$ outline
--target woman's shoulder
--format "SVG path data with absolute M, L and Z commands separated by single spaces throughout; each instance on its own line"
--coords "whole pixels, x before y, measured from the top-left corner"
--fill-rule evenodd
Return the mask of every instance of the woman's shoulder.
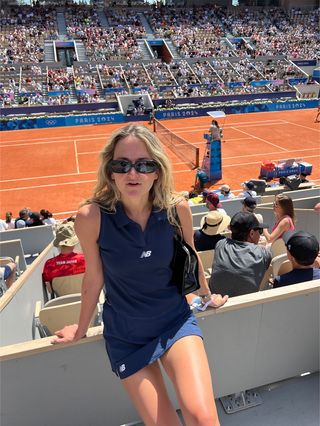
M 80 207 L 76 216 L 76 222 L 81 224 L 84 220 L 86 223 L 93 221 L 98 221 L 96 220 L 100 218 L 100 208 L 97 204 L 93 203 L 89 204 L 86 204 Z

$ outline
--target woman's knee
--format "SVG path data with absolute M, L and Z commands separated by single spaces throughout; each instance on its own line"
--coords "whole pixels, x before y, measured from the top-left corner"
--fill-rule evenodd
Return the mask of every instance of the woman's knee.
M 187 420 L 186 424 L 189 425 L 189 424 L 193 426 L 220 426 L 220 423 L 217 414 L 213 412 L 209 409 L 199 409 L 198 407 L 197 411 L 188 413 L 189 421 L 189 422 Z

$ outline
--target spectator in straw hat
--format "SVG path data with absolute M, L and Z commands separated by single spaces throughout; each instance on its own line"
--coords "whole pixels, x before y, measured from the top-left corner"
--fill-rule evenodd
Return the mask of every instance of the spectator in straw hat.
M 46 261 L 43 272 L 43 280 L 49 292 L 52 293 L 52 289 L 51 285 L 53 278 L 84 273 L 85 271 L 85 261 L 83 253 L 75 253 L 74 250 L 79 241 L 75 233 L 73 221 L 60 225 L 56 233 L 56 237 L 53 243 L 60 251 L 60 254 Z
M 223 214 L 218 211 L 211 211 L 201 219 L 201 229 L 197 230 L 194 234 L 194 241 L 195 247 L 197 251 L 201 251 L 215 249 L 216 243 L 220 240 L 226 237 L 220 234 L 227 228 L 231 220 L 229 216 Z

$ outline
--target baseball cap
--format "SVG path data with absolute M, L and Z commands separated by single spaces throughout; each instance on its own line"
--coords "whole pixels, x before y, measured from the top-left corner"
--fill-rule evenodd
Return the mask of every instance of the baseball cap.
M 225 184 L 220 187 L 220 191 L 229 192 L 230 190 L 230 186 L 226 184 Z
M 55 247 L 62 246 L 67 246 L 69 247 L 74 246 L 78 243 L 78 239 L 75 233 L 74 226 L 73 222 L 68 222 L 65 224 L 61 224 L 57 230 L 56 233 L 56 237 L 53 243 Z
M 238 212 L 231 218 L 230 227 L 231 231 L 234 232 L 244 232 L 249 231 L 253 229 L 259 229 L 268 228 L 268 224 L 260 223 L 254 214 L 249 212 Z
M 248 182 L 244 182 L 244 184 L 249 190 L 253 190 L 254 188 L 254 183 L 251 181 L 246 181 Z
M 243 205 L 247 206 L 249 208 L 255 208 L 257 203 L 255 199 L 253 197 L 249 196 L 247 197 L 241 201 Z
M 316 258 L 319 252 L 319 244 L 315 236 L 307 232 L 301 231 L 296 232 L 292 231 L 289 231 L 284 234 L 283 238 L 285 242 L 287 248 L 290 254 L 295 258 L 298 263 L 300 262 L 304 264 L 312 264 Z
M 215 192 L 210 192 L 207 196 L 206 201 L 209 201 L 214 207 L 219 208 L 221 207 L 221 205 L 218 194 L 214 193 Z

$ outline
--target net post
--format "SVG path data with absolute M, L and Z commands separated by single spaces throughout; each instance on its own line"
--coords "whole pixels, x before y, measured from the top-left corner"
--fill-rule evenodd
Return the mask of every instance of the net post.
M 153 118 L 153 124 L 152 122 L 153 126 L 153 132 L 156 133 L 156 118 Z
M 193 168 L 198 168 L 200 164 L 200 150 L 201 149 L 197 148 L 196 153 L 196 166 Z

